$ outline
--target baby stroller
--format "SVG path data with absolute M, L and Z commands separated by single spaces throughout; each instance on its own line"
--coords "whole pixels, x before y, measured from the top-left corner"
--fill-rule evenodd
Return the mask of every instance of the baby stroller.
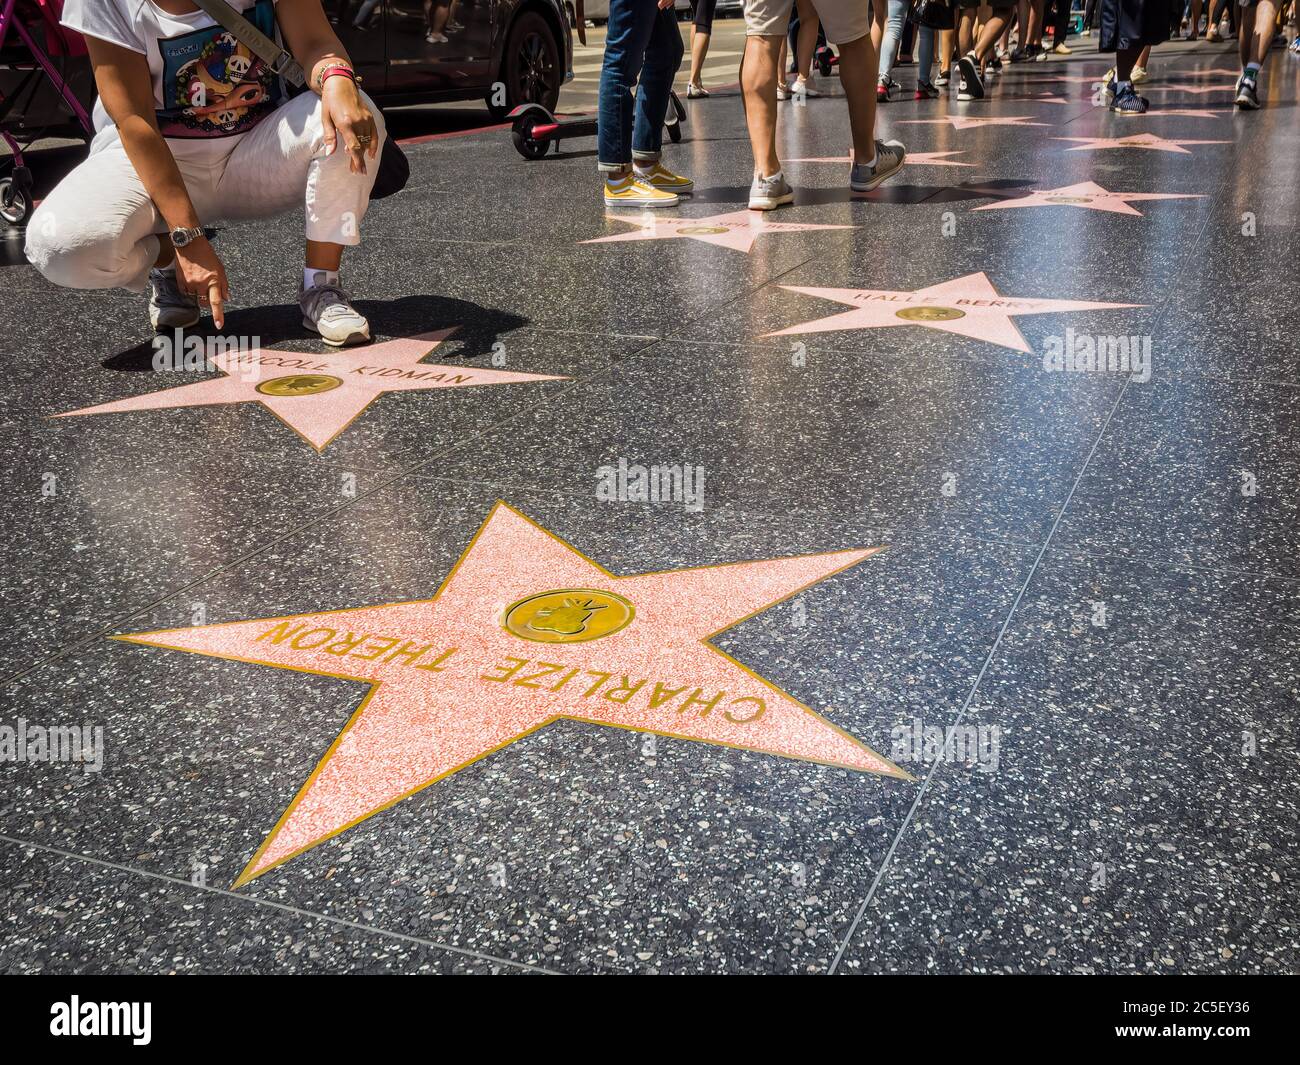
M 11 226 L 22 226 L 33 208 L 33 179 L 24 159 L 23 146 L 50 134 L 90 137 L 93 133 L 91 118 L 73 86 L 75 80 L 90 96 L 92 79 L 83 40 L 59 25 L 62 0 L 0 0 L 0 136 L 9 149 L 12 168 L 7 176 L 0 178 L 0 217 Z

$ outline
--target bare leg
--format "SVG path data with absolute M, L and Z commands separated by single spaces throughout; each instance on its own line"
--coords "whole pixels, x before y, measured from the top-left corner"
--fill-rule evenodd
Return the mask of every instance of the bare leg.
M 867 34 L 855 41 L 840 46 L 840 77 L 847 101 L 852 132 L 855 162 L 865 164 L 870 162 L 875 154 L 876 87 L 878 72 L 878 53 L 871 39 L 871 34 Z
M 994 10 L 981 28 L 979 36 L 973 48 L 981 68 L 991 53 L 1009 18 L 1009 8 Z
M 689 81 L 698 88 L 702 87 L 701 81 L 703 68 L 707 55 L 711 33 L 692 28 L 691 67 Z
M 157 234 L 159 246 L 159 251 L 154 264 L 154 268 L 161 268 L 169 265 L 173 262 L 175 255 L 174 248 L 169 233 Z
M 1044 28 L 1045 0 L 1030 0 L 1030 5 L 1027 36 L 1029 42 L 1036 46 L 1041 46 Z
M 958 29 L 957 28 L 959 53 L 963 55 L 967 54 L 972 48 L 976 12 L 971 9 L 960 9 Z
M 780 169 L 776 148 L 776 123 L 777 113 L 776 86 L 784 36 L 747 36 L 741 70 L 741 78 L 746 120 L 756 171 L 765 177 L 776 174 Z
M 343 245 L 337 244 L 307 240 L 306 245 L 305 266 L 309 269 L 337 272 L 340 266 L 343 252 Z
M 1266 59 L 1274 34 L 1277 12 L 1276 0 L 1259 0 L 1256 9 L 1254 32 L 1254 48 L 1251 60 L 1262 65 Z
M 818 38 L 819 18 L 811 0 L 797 0 L 799 23 L 796 62 L 798 80 L 805 81 L 810 77 L 812 59 Z

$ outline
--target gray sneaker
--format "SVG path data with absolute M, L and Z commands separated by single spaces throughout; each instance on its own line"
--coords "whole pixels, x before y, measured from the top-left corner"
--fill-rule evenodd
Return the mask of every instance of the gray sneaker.
M 768 177 L 756 175 L 751 186 L 748 209 L 767 211 L 782 205 L 793 203 L 794 191 L 785 179 L 782 172 Z
M 371 339 L 368 320 L 352 307 L 347 295 L 341 287 L 324 283 L 323 273 L 319 272 L 315 275 L 316 284 L 312 287 L 300 289 L 299 301 L 303 314 L 303 326 L 318 332 L 326 344 L 338 347 L 366 343 Z
M 152 268 L 149 273 L 150 290 L 149 307 L 150 322 L 156 331 L 166 331 L 191 327 L 200 321 L 201 311 L 196 297 L 180 289 L 175 270 L 167 271 Z
M 900 170 L 904 162 L 906 151 L 904 145 L 895 140 L 887 141 L 875 140 L 876 161 L 873 166 L 856 163 L 852 166 L 850 185 L 852 192 L 868 192 L 873 190 Z

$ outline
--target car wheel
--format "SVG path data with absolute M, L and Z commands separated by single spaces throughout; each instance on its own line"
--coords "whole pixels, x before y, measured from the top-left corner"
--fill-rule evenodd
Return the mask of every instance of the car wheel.
M 505 105 L 495 106 L 489 97 L 489 110 L 499 120 L 522 103 L 537 103 L 553 112 L 556 106 L 563 77 L 560 60 L 560 49 L 553 29 L 543 17 L 534 11 L 524 11 L 510 27 L 503 55 L 500 81 L 505 85 Z

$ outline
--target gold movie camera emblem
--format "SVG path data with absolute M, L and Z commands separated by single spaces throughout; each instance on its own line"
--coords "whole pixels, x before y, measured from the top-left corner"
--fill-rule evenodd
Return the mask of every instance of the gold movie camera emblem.
M 630 623 L 634 615 L 633 605 L 627 599 L 610 592 L 592 589 L 561 589 L 539 593 L 520 600 L 508 607 L 503 616 L 503 625 L 506 630 L 521 638 L 544 643 L 570 643 L 591 641 L 619 631 Z

